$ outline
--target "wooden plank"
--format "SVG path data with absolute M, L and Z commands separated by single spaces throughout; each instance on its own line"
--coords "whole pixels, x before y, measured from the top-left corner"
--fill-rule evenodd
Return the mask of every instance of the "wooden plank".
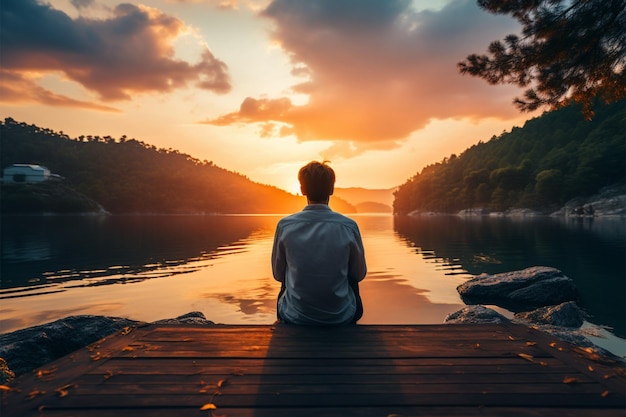
M 236 381 L 225 383 L 223 387 L 218 387 L 214 384 L 150 384 L 138 383 L 125 385 L 113 384 L 87 385 L 76 383 L 71 387 L 72 398 L 83 395 L 108 395 L 123 396 L 198 393 L 202 394 L 239 395 L 273 395 L 277 393 L 281 395 L 298 394 L 315 394 L 323 398 L 327 395 L 351 395 L 358 393 L 377 395 L 382 394 L 395 394 L 399 392 L 405 395 L 430 394 L 447 394 L 451 395 L 462 394 L 508 394 L 512 392 L 519 394 L 542 394 L 548 392 L 552 394 L 583 395 L 587 394 L 601 396 L 603 389 L 594 383 L 579 383 L 573 384 L 536 382 L 532 384 L 502 384 L 484 381 L 469 383 L 461 383 L 431 384 L 426 382 L 418 383 L 410 381 L 388 381 L 383 383 L 374 381 L 359 384 L 347 383 L 339 383 L 333 380 L 322 381 L 317 383 L 297 379 L 283 382 L 271 383 L 262 378 L 256 380 L 256 384 L 247 383 L 241 384 Z
M 107 408 L 111 409 L 132 407 L 147 408 L 200 406 L 210 402 L 216 404 L 218 408 L 259 407 L 300 407 L 304 408 L 349 407 L 383 407 L 392 405 L 399 406 L 461 406 L 468 407 L 491 406 L 507 406 L 526 407 L 530 404 L 537 407 L 557 407 L 565 405 L 572 407 L 624 408 L 623 399 L 615 396 L 603 397 L 598 394 L 582 394 L 576 395 L 556 393 L 510 393 L 506 394 L 496 393 L 459 393 L 419 394 L 389 393 L 379 394 L 363 393 L 322 395 L 309 393 L 296 393 L 283 395 L 279 392 L 270 393 L 231 395 L 223 394 L 215 397 L 211 394 L 200 393 L 117 396 L 85 395 L 72 396 L 71 394 L 64 398 L 52 397 L 46 401 L 45 407 L 49 409 L 57 408 L 74 409 L 98 409 Z
M 601 409 L 594 409 L 591 414 L 589 409 L 582 409 L 558 407 L 544 408 L 529 406 L 522 409 L 513 407 L 421 407 L 390 406 L 386 407 L 362 407 L 288 408 L 218 408 L 212 416 L 243 417 L 380 417 L 392 416 L 449 417 L 543 417 L 550 416 L 571 417 L 623 417 L 623 412 L 619 410 Z M 115 409 L 113 414 L 117 417 L 135 417 L 139 415 L 143 417 L 207 417 L 207 411 L 202 411 L 197 407 L 143 409 L 132 408 L 128 409 Z M 68 417 L 68 410 L 64 409 L 45 410 L 45 416 L 52 417 Z M 89 410 L 89 417 L 111 417 L 113 411 L 108 410 Z
M 410 373 L 392 373 L 392 369 L 384 373 L 373 374 L 333 373 L 312 374 L 290 373 L 288 368 L 285 372 L 275 373 L 266 373 L 244 374 L 234 376 L 230 373 L 208 375 L 204 374 L 173 374 L 169 372 L 132 374 L 125 373 L 97 374 L 84 375 L 77 378 L 75 383 L 83 387 L 89 385 L 100 387 L 105 385 L 127 385 L 136 384 L 153 385 L 170 384 L 183 386 L 190 390 L 192 386 L 216 386 L 221 381 L 226 381 L 231 385 L 287 384 L 297 380 L 298 384 L 308 385 L 315 384 L 351 384 L 358 385 L 376 383 L 411 384 L 453 384 L 474 383 L 486 381 L 491 383 L 504 384 L 532 384 L 537 383 L 537 376 L 536 372 L 520 373 L 485 373 L 481 374 L 471 373 L 428 373 L 424 374 Z M 545 384 L 551 383 L 562 384 L 575 374 L 568 372 L 559 373 L 542 373 L 540 383 Z M 578 374 L 576 383 L 581 384 L 597 383 L 587 376 Z

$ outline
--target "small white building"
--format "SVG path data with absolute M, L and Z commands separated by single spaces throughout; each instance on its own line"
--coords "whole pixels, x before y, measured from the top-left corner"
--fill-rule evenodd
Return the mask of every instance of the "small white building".
M 51 178 L 52 175 L 49 169 L 40 165 L 30 164 L 14 164 L 3 169 L 3 183 L 37 183 L 45 181 Z

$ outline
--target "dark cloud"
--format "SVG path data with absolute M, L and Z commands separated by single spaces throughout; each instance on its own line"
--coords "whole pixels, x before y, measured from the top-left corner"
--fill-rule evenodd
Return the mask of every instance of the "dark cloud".
M 518 115 L 511 104 L 514 93 L 509 89 L 491 86 L 477 79 L 460 75 L 455 64 L 469 54 L 485 47 L 490 41 L 517 30 L 514 22 L 506 17 L 491 15 L 479 9 L 473 0 L 454 0 L 439 11 L 416 11 L 409 0 L 274 0 L 261 14 L 275 23 L 273 36 L 290 57 L 294 75 L 304 75 L 303 82 L 292 87 L 293 92 L 308 94 L 309 103 L 299 106 L 286 104 L 277 111 L 257 112 L 254 118 L 240 110 L 207 122 L 217 124 L 261 122 L 271 120 L 290 124 L 300 140 L 324 140 L 347 141 L 347 145 L 335 145 L 334 149 L 344 149 L 346 154 L 365 149 L 382 149 L 395 147 L 412 132 L 425 127 L 432 119 L 467 118 L 476 120 L 489 117 L 510 118 Z M 259 103 L 248 97 L 246 103 Z
M 241 105 L 239 111 L 224 115 L 210 122 L 212 124 L 220 126 L 229 125 L 236 122 L 243 122 L 247 123 L 269 121 L 278 121 L 288 118 L 287 114 L 293 107 L 290 99 L 286 98 L 274 99 L 255 99 L 251 97 L 247 97 Z
M 174 17 L 148 7 L 125 4 L 118 5 L 110 18 L 100 20 L 84 18 L 73 19 L 64 13 L 46 4 L 40 4 L 33 0 L 3 0 L 1 12 L 0 46 L 2 50 L 2 68 L 15 74 L 38 72 L 45 73 L 61 72 L 68 78 L 99 94 L 102 100 L 128 100 L 136 93 L 151 92 L 168 92 L 192 83 L 198 87 L 218 93 L 227 93 L 231 87 L 226 65 L 206 49 L 197 63 L 192 64 L 175 58 L 172 42 L 186 28 L 183 22 Z M 75 5 L 87 5 L 88 1 L 74 1 Z

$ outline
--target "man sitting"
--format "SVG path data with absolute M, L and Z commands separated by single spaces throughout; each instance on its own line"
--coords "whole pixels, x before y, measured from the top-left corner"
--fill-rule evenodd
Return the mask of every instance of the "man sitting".
M 363 311 L 358 284 L 365 276 L 367 271 L 362 241 L 359 229 L 355 221 L 331 210 L 328 205 L 330 196 L 334 193 L 335 173 L 327 164 L 314 161 L 301 168 L 298 174 L 302 194 L 307 197 L 307 205 L 302 211 L 281 219 L 278 223 L 275 235 L 271 259 L 273 275 L 276 280 L 282 283 L 277 305 L 277 313 L 279 320 L 289 324 L 312 325 L 338 325 L 354 323 L 361 318 Z

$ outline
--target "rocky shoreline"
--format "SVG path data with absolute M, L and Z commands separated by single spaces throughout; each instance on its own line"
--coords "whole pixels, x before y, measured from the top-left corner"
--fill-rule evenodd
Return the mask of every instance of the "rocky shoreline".
M 546 216 L 564 218 L 592 218 L 615 217 L 626 217 L 626 195 L 624 186 L 613 186 L 609 187 L 605 187 L 596 194 L 588 197 L 581 197 L 573 199 L 567 202 L 560 208 L 545 208 L 541 210 L 537 210 L 526 208 L 514 208 L 504 211 L 496 211 L 481 207 L 464 209 L 454 214 L 465 217 L 479 217 L 483 216 L 494 217 L 527 217 Z M 450 213 L 428 212 L 415 211 L 408 214 L 414 216 L 450 215 Z
M 584 328 L 586 316 L 576 303 L 578 296 L 578 292 L 572 279 L 566 276 L 556 268 L 538 266 L 521 270 L 492 275 L 482 274 L 459 285 L 457 289 L 461 298 L 468 306 L 447 316 L 444 323 L 500 323 L 509 321 L 537 329 L 573 345 L 589 349 L 598 355 L 616 360 L 624 361 L 624 358 L 619 357 L 593 343 L 590 337 L 601 337 L 602 327 L 594 325 Z M 511 320 L 486 305 L 497 306 L 513 313 Z
M 447 316 L 444 323 L 501 323 L 510 321 L 532 327 L 579 347 L 583 347 L 602 357 L 624 362 L 623 359 L 596 345 L 588 338 L 590 331 L 581 327 L 585 321 L 585 315 L 576 304 L 577 294 L 573 281 L 555 268 L 537 266 L 523 270 L 492 275 L 482 274 L 461 284 L 457 289 L 462 299 L 468 306 Z M 67 317 L 53 322 L 0 335 L 0 384 L 4 384 L 13 379 L 117 332 L 127 332 L 131 329 L 143 326 L 147 323 L 116 317 L 83 315 Z M 175 318 L 156 321 L 155 324 L 177 324 L 216 325 L 197 310 Z M 484 305 L 496 305 L 514 313 L 512 320 Z

